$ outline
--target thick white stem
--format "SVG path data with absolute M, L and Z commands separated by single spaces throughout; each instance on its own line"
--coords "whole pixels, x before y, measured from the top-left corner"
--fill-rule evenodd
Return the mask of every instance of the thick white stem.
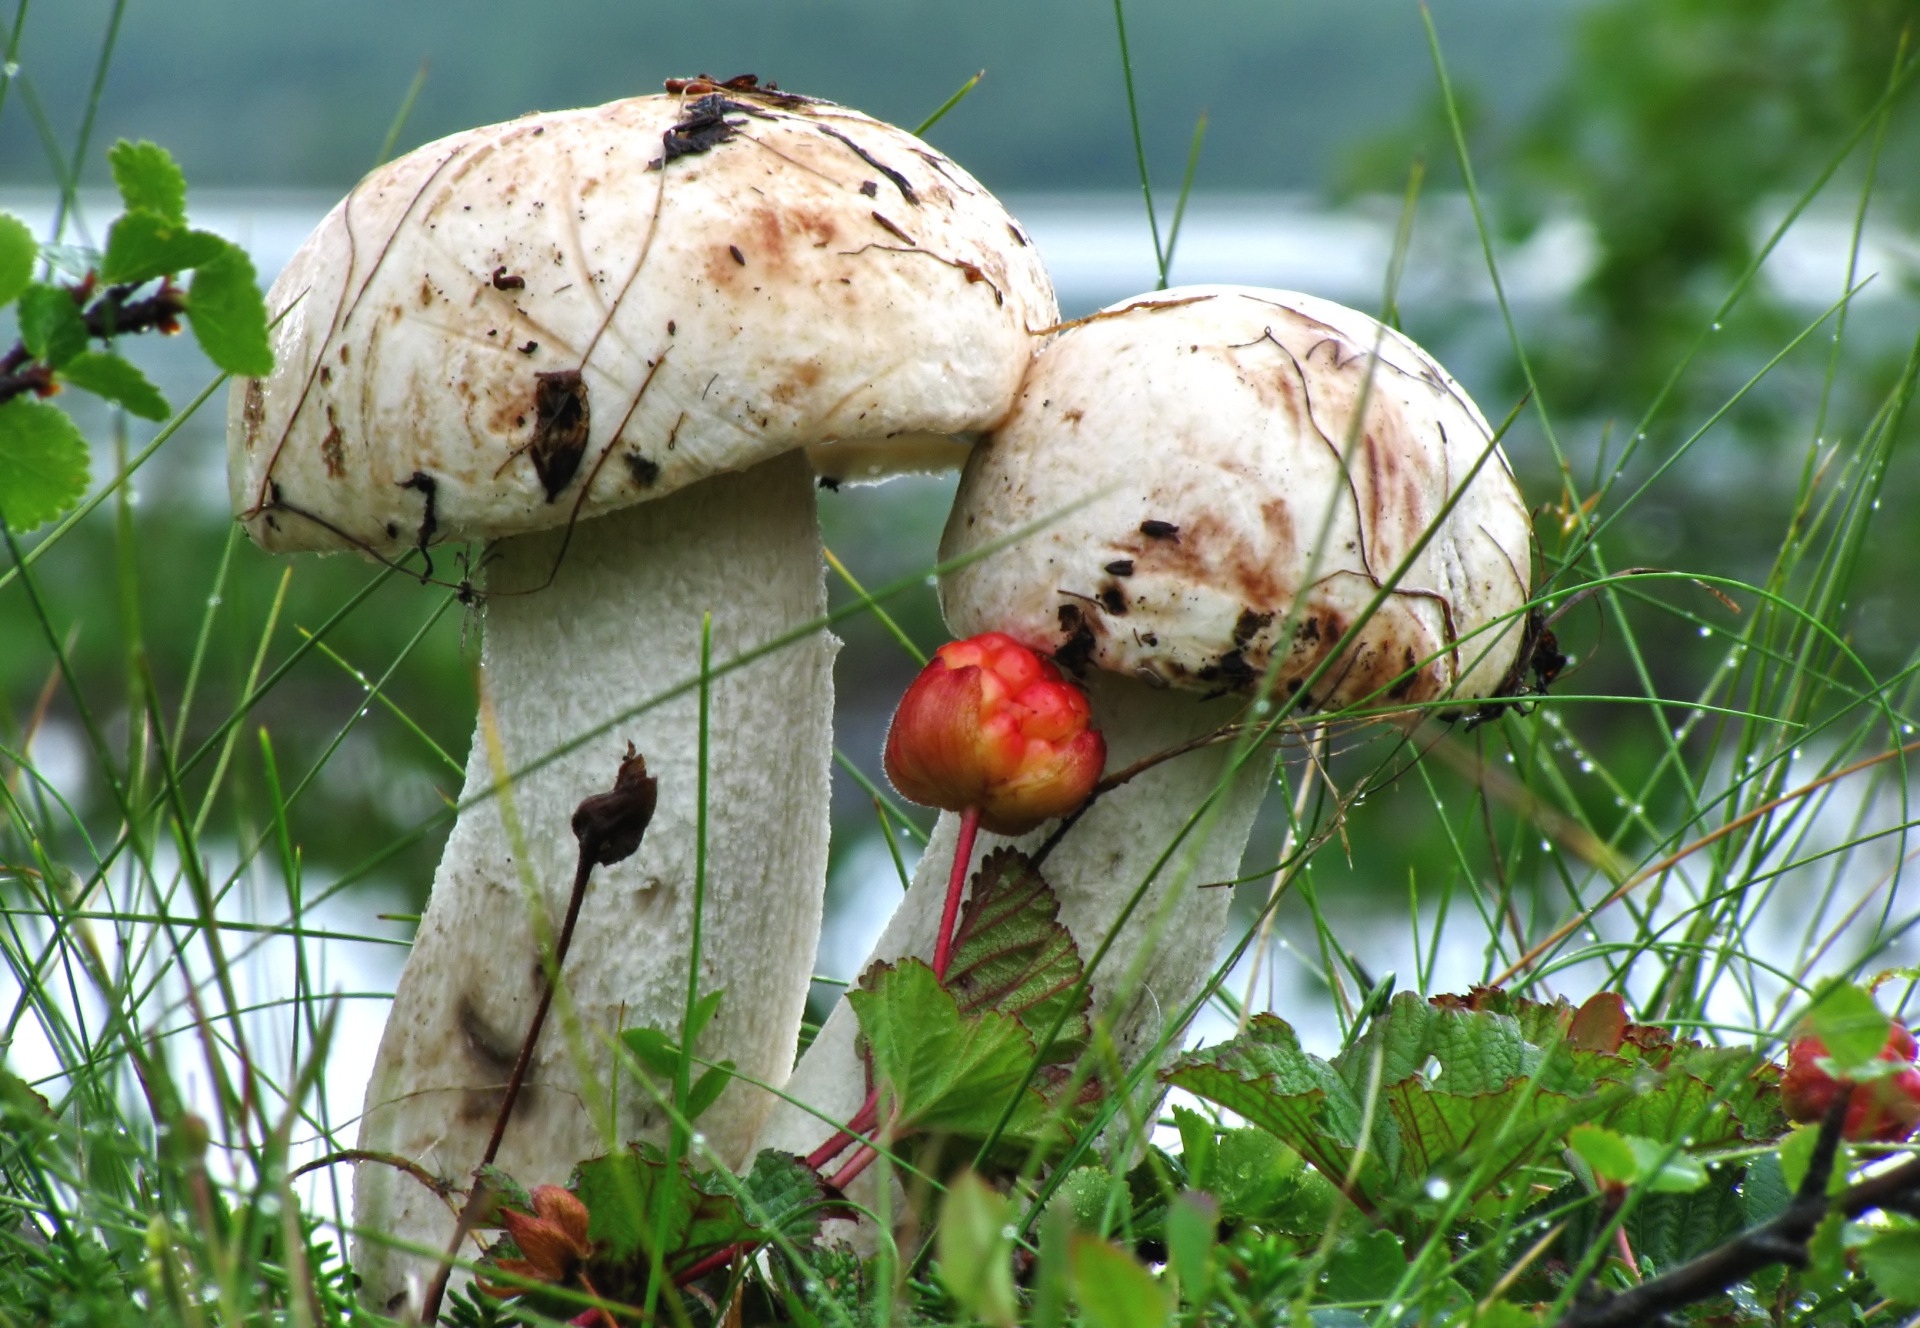
M 549 586 L 563 532 L 515 538 L 492 549 L 481 673 L 486 699 L 469 757 L 463 801 L 479 798 L 497 782 L 487 729 L 489 707 L 506 767 L 517 771 L 698 673 L 703 614 L 713 615 L 702 993 L 725 989 L 719 1016 L 695 1047 L 705 1059 L 732 1059 L 747 1077 L 780 1085 L 791 1067 L 820 924 L 827 851 L 833 638 L 821 630 L 740 669 L 722 672 L 736 656 L 821 616 L 826 602 L 809 467 L 796 454 L 577 526 Z M 606 790 L 630 740 L 658 781 L 658 808 L 638 854 L 593 873 L 564 971 L 564 991 L 546 1025 L 496 1163 L 525 1185 L 564 1182 L 575 1163 L 636 1137 L 662 1138 L 668 1119 L 641 1084 L 615 1081 L 608 1040 L 618 1029 L 651 1024 L 677 1035 L 687 992 L 696 859 L 698 688 L 611 727 L 462 812 L 451 835 L 383 1036 L 362 1119 L 360 1147 L 398 1153 L 463 1186 L 480 1158 L 542 985 L 528 884 L 555 931 L 564 912 L 577 856 L 569 819 L 583 797 Z M 363 1162 L 355 1181 L 356 1262 L 369 1306 L 402 1308 L 432 1274 L 433 1261 L 393 1248 L 392 1241 L 444 1249 L 455 1228 L 447 1203 L 403 1171 Z M 736 1082 L 697 1125 L 709 1146 L 728 1164 L 739 1162 L 769 1109 L 770 1095 Z M 524 858 L 501 814 L 509 802 Z
M 1135 1064 L 1198 991 L 1216 961 L 1232 896 L 1230 888 L 1201 888 L 1235 877 L 1272 763 L 1256 752 L 1230 779 L 1223 795 L 1170 857 L 1132 912 L 1093 977 L 1095 1012 L 1106 1019 L 1124 1062 Z M 1084 958 L 1090 958 L 1161 855 L 1227 774 L 1233 748 L 1225 744 L 1191 752 L 1158 765 L 1098 801 L 1050 854 L 1042 868 Z M 786 1089 L 802 1105 L 779 1103 L 757 1143 L 806 1155 L 855 1112 L 865 1096 L 865 1070 L 854 1046 L 857 1024 L 843 999 L 800 1061 Z M 1235 715 L 1237 703 L 1210 702 L 1101 673 L 1089 685 L 1094 717 L 1108 740 L 1110 771 L 1210 731 Z M 959 817 L 942 815 L 908 891 L 867 961 L 932 954 Z M 1051 823 L 1017 841 L 981 833 L 975 859 L 1009 841 L 1031 851 L 1054 829 Z

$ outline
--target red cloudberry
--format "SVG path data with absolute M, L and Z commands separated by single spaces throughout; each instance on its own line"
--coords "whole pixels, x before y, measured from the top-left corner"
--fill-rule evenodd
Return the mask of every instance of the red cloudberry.
M 942 646 L 903 696 L 890 729 L 885 750 L 885 769 L 894 786 L 910 801 L 954 811 L 977 810 L 982 827 L 999 834 L 1019 834 L 1076 809 L 1087 799 L 1105 764 L 1105 741 L 1092 725 L 1087 698 L 1050 662 L 1003 633 L 991 632 Z
M 1897 1071 L 1856 1085 L 1843 1127 L 1844 1138 L 1857 1141 L 1896 1142 L 1906 1139 L 1920 1124 L 1920 1068 L 1915 1068 L 1916 1040 L 1906 1027 L 1894 1024 L 1879 1059 L 1905 1066 Z M 1819 1062 L 1829 1055 L 1823 1040 L 1810 1034 L 1794 1038 L 1790 1044 L 1787 1070 L 1781 1082 L 1782 1101 L 1788 1117 L 1798 1122 L 1811 1122 L 1823 1119 L 1835 1096 L 1849 1081 L 1833 1077 Z

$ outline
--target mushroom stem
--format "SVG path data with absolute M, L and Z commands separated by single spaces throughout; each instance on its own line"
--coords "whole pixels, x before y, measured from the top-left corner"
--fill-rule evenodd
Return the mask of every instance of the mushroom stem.
M 578 918 L 559 1013 L 536 1048 L 496 1162 L 524 1186 L 564 1182 L 575 1163 L 636 1137 L 665 1138 L 670 1120 L 653 1093 L 631 1082 L 613 1087 L 607 1040 L 622 1027 L 679 1028 L 687 992 L 697 847 L 698 693 L 694 687 L 626 719 L 515 779 L 506 797 L 492 797 L 494 740 L 508 769 L 520 771 L 698 674 L 703 614 L 714 617 L 701 992 L 726 991 L 718 1015 L 696 1047 L 703 1060 L 733 1059 L 745 1077 L 778 1086 L 791 1066 L 820 923 L 827 845 L 833 638 L 823 630 L 735 670 L 727 662 L 824 615 L 822 559 L 806 460 L 795 453 L 575 527 L 498 542 L 489 568 L 481 671 L 488 700 L 469 757 L 463 803 L 397 991 L 368 1090 L 359 1146 L 408 1157 L 462 1184 L 481 1155 L 543 983 L 531 907 L 557 921 L 565 905 L 574 846 L 567 825 L 578 802 L 604 785 L 607 765 L 632 741 L 659 782 L 658 807 L 637 854 L 596 872 Z M 360 1167 L 355 1182 L 356 1265 L 370 1306 L 399 1311 L 433 1264 L 395 1244 L 443 1249 L 454 1225 L 443 1199 L 408 1174 L 386 1167 Z M 698 1122 L 708 1145 L 724 1163 L 739 1163 L 770 1105 L 770 1095 L 736 1082 Z M 509 802 L 517 836 L 501 816 Z
M 1190 1000 L 1214 967 L 1233 892 L 1197 887 L 1235 874 L 1267 781 L 1268 763 L 1257 754 L 1229 777 L 1234 747 L 1205 747 L 1154 767 L 1095 802 L 1048 857 L 1044 873 L 1060 902 L 1060 915 L 1087 959 L 1111 930 L 1161 854 L 1221 782 L 1229 781 L 1221 797 L 1166 863 L 1130 914 L 1093 977 L 1094 1013 L 1106 1021 L 1123 1061 L 1133 1065 L 1160 1038 L 1164 1023 Z M 786 1084 L 792 1102 L 780 1102 L 756 1143 L 806 1155 L 860 1107 L 866 1092 L 865 1067 L 855 1045 L 857 1023 L 843 999 Z M 1129 679 L 1096 673 L 1087 684 L 1095 722 L 1108 740 L 1109 768 L 1124 768 L 1147 754 L 1202 735 L 1231 718 L 1240 705 L 1232 700 L 1203 702 L 1188 694 L 1153 689 Z M 950 862 L 956 857 L 962 817 L 942 814 L 905 896 L 867 961 L 930 954 L 937 938 Z M 977 855 L 1009 841 L 1030 852 L 1049 837 L 1051 822 L 1013 841 L 984 833 L 977 851 L 959 859 L 969 870 Z

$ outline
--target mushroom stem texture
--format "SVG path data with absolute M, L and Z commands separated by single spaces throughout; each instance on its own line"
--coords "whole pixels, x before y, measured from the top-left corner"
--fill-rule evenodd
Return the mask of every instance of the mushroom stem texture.
M 629 1081 L 614 1088 L 607 1040 L 620 1029 L 651 1024 L 677 1037 L 687 992 L 697 846 L 698 686 L 624 719 L 615 718 L 698 676 L 703 615 L 713 614 L 702 992 L 726 992 L 695 1053 L 733 1059 L 745 1077 L 778 1086 L 791 1068 L 820 922 L 828 836 L 832 636 L 819 630 L 735 670 L 728 662 L 824 615 L 822 557 L 806 460 L 796 452 L 576 527 L 507 539 L 491 546 L 481 671 L 485 700 L 470 752 L 462 803 L 388 1021 L 367 1095 L 359 1147 L 406 1156 L 461 1185 L 479 1160 L 541 989 L 543 970 L 532 920 L 536 907 L 556 926 L 567 899 L 576 848 L 567 826 L 577 804 L 604 786 L 630 740 L 659 782 L 658 808 L 636 855 L 593 874 L 561 982 L 563 996 L 538 1045 L 496 1163 L 526 1186 L 565 1182 L 574 1164 L 633 1138 L 664 1138 L 669 1120 L 647 1088 Z M 433 1262 L 394 1243 L 445 1249 L 456 1221 L 447 1203 L 403 1170 L 362 1163 L 355 1178 L 356 1263 L 368 1305 L 400 1311 L 432 1276 Z M 698 1123 L 708 1145 L 727 1165 L 741 1162 L 770 1105 L 770 1095 L 736 1081 Z M 609 722 L 613 726 L 521 776 L 498 798 L 490 722 L 507 769 L 520 771 Z
M 1125 1065 L 1136 1064 L 1199 990 L 1216 960 L 1233 891 L 1201 886 L 1234 878 L 1264 791 L 1271 761 L 1255 752 L 1229 777 L 1235 747 L 1219 743 L 1159 764 L 1095 801 L 1041 864 L 1084 960 L 1090 960 L 1154 865 L 1225 778 L 1226 788 L 1169 858 L 1122 926 L 1092 978 L 1094 1014 L 1105 1024 Z M 757 1144 L 807 1155 L 859 1109 L 866 1092 L 865 1066 L 855 1047 L 857 1022 L 843 999 L 798 1064 L 785 1091 L 804 1107 L 779 1102 Z M 1129 679 L 1094 673 L 1086 683 L 1095 723 L 1107 739 L 1110 771 L 1208 732 L 1233 718 L 1242 704 L 1153 689 Z M 932 954 L 961 817 L 943 813 L 915 872 L 913 883 L 866 962 Z M 1014 839 L 981 832 L 975 859 L 1009 842 L 1033 853 L 1051 835 L 1057 821 Z

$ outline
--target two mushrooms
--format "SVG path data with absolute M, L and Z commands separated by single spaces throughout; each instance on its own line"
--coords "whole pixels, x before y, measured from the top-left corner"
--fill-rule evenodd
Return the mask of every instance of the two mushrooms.
M 867 480 L 966 463 L 940 556 L 966 562 L 942 581 L 942 608 L 957 635 L 1000 629 L 1083 675 L 1114 768 L 1217 728 L 1248 701 L 1307 686 L 1315 708 L 1391 708 L 1499 692 L 1518 652 L 1530 549 L 1528 517 L 1484 420 L 1452 380 L 1408 340 L 1345 308 L 1286 292 L 1188 287 L 1120 305 L 1063 329 L 1040 257 L 1020 227 L 968 173 L 912 135 L 842 107 L 753 85 L 695 80 L 602 107 L 528 117 L 434 142 L 378 170 L 333 209 L 274 284 L 276 372 L 235 386 L 229 441 L 233 503 L 252 538 L 270 551 L 348 550 L 449 574 L 443 541 L 485 541 L 481 702 L 460 809 L 378 1051 L 359 1142 L 460 1181 L 479 1158 L 545 974 L 535 939 L 564 904 L 573 847 L 560 828 L 630 740 L 659 780 L 659 805 L 639 853 L 594 877 L 564 974 L 571 1011 L 543 1037 L 496 1160 L 523 1182 L 562 1181 L 576 1160 L 667 1127 L 644 1094 L 612 1090 L 609 1038 L 624 1026 L 678 1027 L 698 874 L 706 937 L 698 988 L 726 993 L 696 1052 L 736 1063 L 740 1077 L 700 1122 L 708 1147 L 732 1165 L 763 1145 L 808 1151 L 856 1108 L 866 1087 L 845 1005 L 794 1067 L 826 876 L 832 668 L 814 479 Z M 1206 978 L 1224 927 L 1229 892 L 1191 887 L 1233 875 L 1266 782 L 1258 763 L 1223 745 L 1164 763 L 1095 804 L 1047 860 L 1064 919 L 1088 951 L 1123 917 L 1094 989 L 1123 1051 L 1140 1054 Z M 362 1162 L 355 1181 L 356 1264 L 373 1307 L 404 1307 L 455 1227 L 445 1200 L 404 1171 Z M 931 947 L 956 818 L 945 816 L 877 957 Z M 708 759 L 699 764 L 702 651 L 708 663 Z M 1160 871 L 1153 864 L 1203 808 L 1202 826 Z

